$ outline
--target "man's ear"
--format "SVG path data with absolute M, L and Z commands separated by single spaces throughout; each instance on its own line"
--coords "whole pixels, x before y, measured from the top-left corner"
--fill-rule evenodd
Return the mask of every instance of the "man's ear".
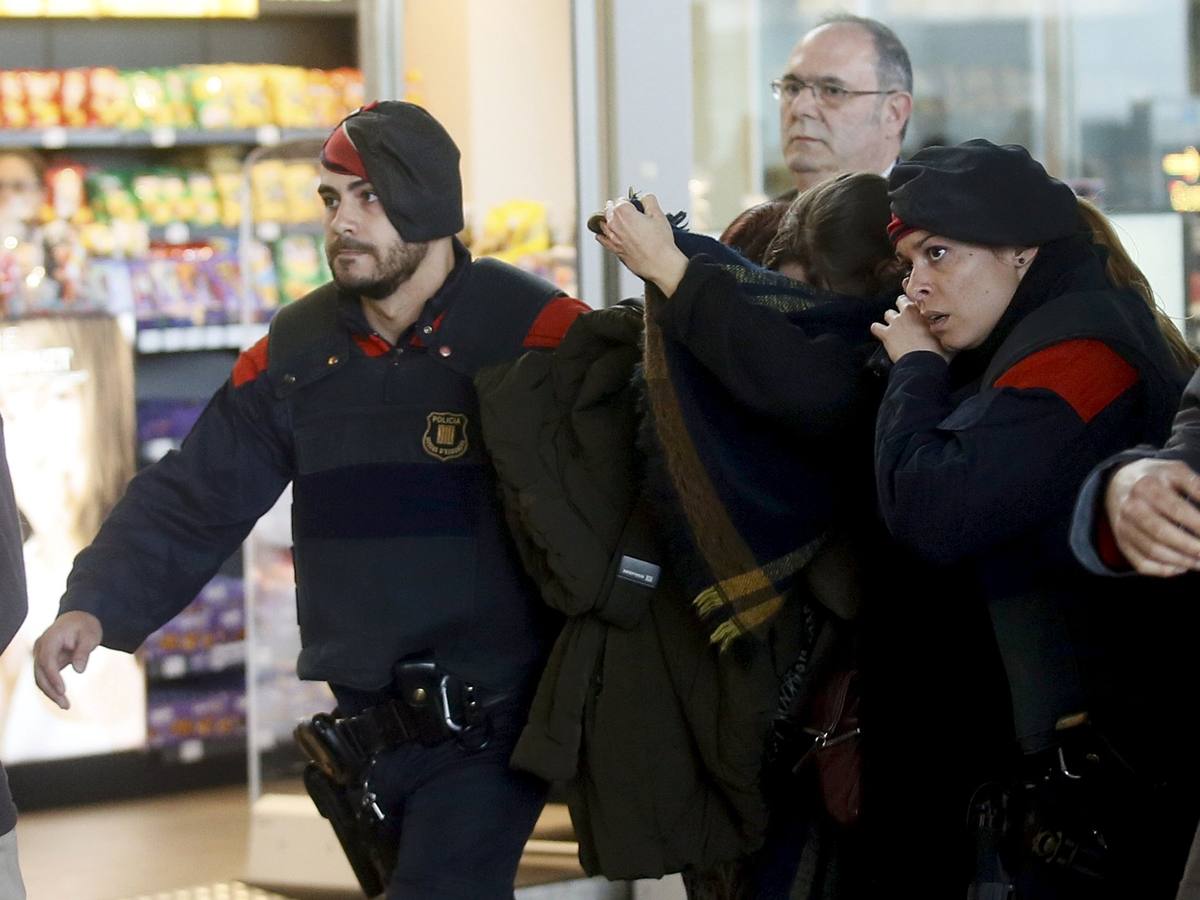
M 910 117 L 912 110 L 913 100 L 911 94 L 901 91 L 885 96 L 883 107 L 883 122 L 889 126 L 889 131 L 898 139 Z

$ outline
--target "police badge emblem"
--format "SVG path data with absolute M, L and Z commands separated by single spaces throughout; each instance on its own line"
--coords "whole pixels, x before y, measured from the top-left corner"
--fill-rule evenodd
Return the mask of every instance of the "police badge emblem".
M 464 414 L 449 412 L 432 412 L 427 415 L 427 428 L 422 439 L 422 446 L 427 454 L 442 461 L 449 461 L 463 456 L 468 451 L 467 418 Z

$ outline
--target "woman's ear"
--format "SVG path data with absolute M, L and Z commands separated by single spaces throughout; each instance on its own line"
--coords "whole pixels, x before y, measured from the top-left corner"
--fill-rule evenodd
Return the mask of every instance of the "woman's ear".
M 1028 247 L 1026 248 L 1013 248 L 1011 251 L 1011 262 L 1018 270 L 1023 275 L 1032 263 L 1038 252 L 1039 247 Z

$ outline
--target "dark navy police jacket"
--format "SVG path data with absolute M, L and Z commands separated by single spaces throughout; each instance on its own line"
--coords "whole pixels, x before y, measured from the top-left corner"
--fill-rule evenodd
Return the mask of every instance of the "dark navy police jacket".
M 229 381 L 217 392 L 181 448 L 135 477 L 94 541 L 76 560 L 60 610 L 85 610 L 101 619 L 105 646 L 130 651 L 189 602 L 292 481 L 293 529 L 301 642 L 298 675 L 362 691 L 384 688 L 395 660 L 415 654 L 433 657 L 456 674 L 499 692 L 519 687 L 534 675 L 547 643 L 544 614 L 511 546 L 480 434 L 473 375 L 478 368 L 513 358 L 529 348 L 553 347 L 584 306 L 531 275 L 494 260 L 473 261 L 457 241 L 455 268 L 396 347 L 370 330 L 357 299 L 328 284 L 279 312 L 267 337 L 239 357 Z

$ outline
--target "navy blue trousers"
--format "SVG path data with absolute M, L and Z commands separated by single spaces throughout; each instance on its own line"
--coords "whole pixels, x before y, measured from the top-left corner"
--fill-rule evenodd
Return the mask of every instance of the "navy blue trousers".
M 536 777 L 509 769 L 508 762 L 525 717 L 524 708 L 493 711 L 494 736 L 487 747 L 475 753 L 464 749 L 452 740 L 432 748 L 410 743 L 378 755 L 370 781 L 382 810 L 398 824 L 400 836 L 397 864 L 385 895 L 391 900 L 510 900 L 522 850 L 545 803 L 548 785 Z

